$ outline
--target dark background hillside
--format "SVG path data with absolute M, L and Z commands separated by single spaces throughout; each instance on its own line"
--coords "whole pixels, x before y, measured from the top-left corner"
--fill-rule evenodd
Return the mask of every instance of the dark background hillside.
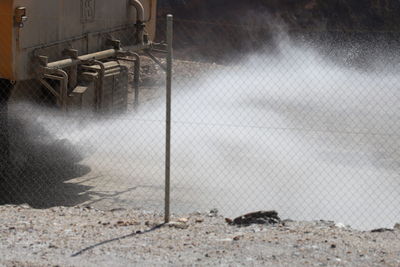
M 277 39 L 282 32 L 288 33 L 289 37 L 311 40 L 323 46 L 335 56 L 345 54 L 351 49 L 352 59 L 360 64 L 364 64 L 366 54 L 381 58 L 380 50 L 397 50 L 400 30 L 400 1 L 394 0 L 253 0 L 159 0 L 159 19 L 158 38 L 163 40 L 165 27 L 164 20 L 166 13 L 174 13 L 175 21 L 175 46 L 179 51 L 179 55 L 193 59 L 203 59 L 217 61 L 232 60 L 233 56 L 237 57 L 249 52 L 261 49 L 274 49 Z
M 274 16 L 281 19 L 294 28 L 310 29 L 341 30 L 348 30 L 391 31 L 398 30 L 400 26 L 400 1 L 394 0 L 287 0 L 251 0 L 249 1 L 239 0 L 159 0 L 160 10 L 159 14 L 162 16 L 169 12 L 174 13 L 177 18 L 184 19 L 202 19 L 214 21 L 227 21 L 235 23 L 250 13 L 267 11 Z

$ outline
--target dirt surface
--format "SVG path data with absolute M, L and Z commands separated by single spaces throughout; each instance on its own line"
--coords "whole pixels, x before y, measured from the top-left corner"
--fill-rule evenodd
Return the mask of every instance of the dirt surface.
M 180 266 L 184 265 L 263 266 L 400 266 L 400 229 L 375 232 L 361 232 L 328 221 L 303 222 L 285 221 L 276 225 L 253 225 L 246 227 L 229 226 L 224 219 L 216 213 L 202 214 L 198 213 L 178 218 L 173 218 L 175 222 L 168 225 L 159 225 L 164 220 L 161 214 L 144 211 L 119 209 L 110 211 L 102 211 L 89 208 L 67 208 L 61 207 L 43 210 L 32 209 L 28 206 L 2 206 L 0 224 L 0 266 L 94 266 L 163 265 Z

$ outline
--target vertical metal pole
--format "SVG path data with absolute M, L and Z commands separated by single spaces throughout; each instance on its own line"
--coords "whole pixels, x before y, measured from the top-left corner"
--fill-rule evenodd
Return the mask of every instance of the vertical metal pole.
M 172 88 L 172 64 L 173 50 L 172 46 L 173 40 L 173 15 L 167 15 L 167 43 L 168 47 L 167 60 L 166 83 L 166 146 L 165 157 L 166 155 L 165 164 L 165 223 L 168 223 L 170 220 L 170 177 L 171 155 L 171 104 L 172 98 L 171 94 Z
M 134 71 L 133 85 L 134 89 L 134 108 L 137 109 L 139 105 L 139 92 L 140 74 L 141 63 L 140 56 L 137 54 L 135 54 Z

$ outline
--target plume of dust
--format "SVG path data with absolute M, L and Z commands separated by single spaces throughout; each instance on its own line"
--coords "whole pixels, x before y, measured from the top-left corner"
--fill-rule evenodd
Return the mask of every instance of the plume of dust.
M 337 65 L 308 46 L 297 46 L 285 36 L 279 36 L 275 53 L 265 52 L 250 55 L 237 64 L 207 71 L 192 80 L 175 80 L 173 98 L 172 168 L 173 192 L 173 210 L 179 213 L 216 207 L 226 216 L 235 216 L 250 211 L 276 209 L 282 217 L 303 220 L 325 219 L 339 221 L 360 229 L 392 226 L 398 217 L 399 196 L 396 192 L 399 187 L 399 104 L 398 77 L 384 69 L 373 72 L 363 72 Z M 40 112 L 35 118 L 59 139 L 67 139 L 86 153 L 86 161 L 94 169 L 99 169 L 112 177 L 125 177 L 127 183 L 134 183 L 134 177 L 162 187 L 164 162 L 164 98 L 160 97 L 143 104 L 138 111 L 107 120 L 98 121 L 83 117 L 78 120 Z

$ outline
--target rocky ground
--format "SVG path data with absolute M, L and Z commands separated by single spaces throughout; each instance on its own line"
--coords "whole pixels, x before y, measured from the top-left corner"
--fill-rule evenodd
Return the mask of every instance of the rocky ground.
M 60 207 L 43 210 L 36 210 L 26 206 L 2 206 L 0 224 L 0 266 L 88 266 L 169 265 L 173 266 L 204 265 L 239 266 L 243 265 L 262 266 L 400 266 L 400 229 L 382 229 L 372 232 L 361 232 L 333 222 L 322 221 L 306 222 L 283 221 L 275 225 L 252 225 L 245 227 L 228 225 L 223 217 L 219 216 L 216 211 L 205 214 L 197 213 L 178 218 L 173 216 L 174 223 L 162 225 L 163 219 L 161 214 L 146 211 L 117 209 L 109 211 L 104 211 L 80 207 L 68 208 Z

